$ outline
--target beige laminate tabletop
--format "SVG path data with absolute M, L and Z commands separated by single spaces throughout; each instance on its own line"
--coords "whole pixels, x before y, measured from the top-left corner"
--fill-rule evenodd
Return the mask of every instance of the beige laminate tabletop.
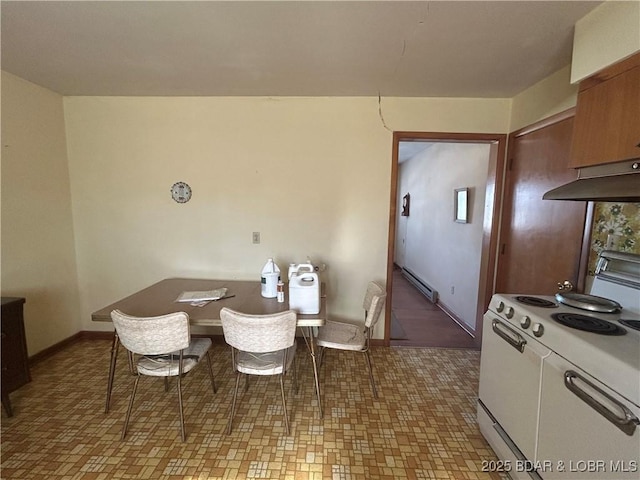
M 220 310 L 225 307 L 248 314 L 267 314 L 281 312 L 289 309 L 288 298 L 288 291 L 285 291 L 285 303 L 280 303 L 274 298 L 265 298 L 261 296 L 261 284 L 257 281 L 239 281 L 204 279 L 171 278 L 163 280 L 125 298 L 92 313 L 92 321 L 111 322 L 110 312 L 116 308 L 129 315 L 142 317 L 155 316 L 176 312 L 183 311 L 189 315 L 191 324 L 199 326 L 221 326 Z M 233 297 L 210 302 L 202 307 L 193 306 L 188 303 L 183 303 L 175 301 L 182 292 L 189 291 L 206 291 L 223 287 L 227 288 L 227 295 L 236 295 Z M 298 314 L 298 326 L 303 327 L 323 326 L 326 316 L 326 299 L 323 293 L 320 300 L 320 312 L 314 315 L 304 314 Z

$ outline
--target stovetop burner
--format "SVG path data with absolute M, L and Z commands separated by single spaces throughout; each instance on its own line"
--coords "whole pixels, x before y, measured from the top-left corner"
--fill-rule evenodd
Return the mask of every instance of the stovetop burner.
M 527 305 L 532 306 L 547 308 L 557 308 L 558 306 L 557 304 L 549 300 L 537 297 L 531 296 L 516 296 L 515 299 L 519 302 Z
M 640 330 L 640 320 L 624 319 L 620 319 L 619 322 L 624 325 L 628 327 L 636 330 Z
M 580 330 L 598 334 L 615 336 L 619 335 L 623 335 L 627 333 L 625 329 L 611 322 L 597 318 L 579 314 L 566 312 L 559 313 L 551 314 L 551 318 L 563 325 Z

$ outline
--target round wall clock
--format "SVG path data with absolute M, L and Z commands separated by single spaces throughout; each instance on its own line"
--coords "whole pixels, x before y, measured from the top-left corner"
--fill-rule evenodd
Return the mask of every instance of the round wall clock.
M 171 188 L 171 193 L 172 197 L 176 202 L 181 203 L 185 203 L 189 201 L 191 197 L 192 193 L 191 187 L 187 183 L 183 182 L 176 182 Z

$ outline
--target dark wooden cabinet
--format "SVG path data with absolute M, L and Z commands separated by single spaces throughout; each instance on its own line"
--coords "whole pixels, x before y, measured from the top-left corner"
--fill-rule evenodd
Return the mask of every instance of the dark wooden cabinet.
M 622 161 L 640 157 L 640 52 L 584 80 L 580 84 L 576 109 L 570 166 L 575 168 Z
M 13 415 L 9 394 L 30 381 L 30 376 L 24 326 L 23 312 L 24 298 L 10 297 L 2 297 L 1 302 L 1 396 L 2 404 L 8 416 Z

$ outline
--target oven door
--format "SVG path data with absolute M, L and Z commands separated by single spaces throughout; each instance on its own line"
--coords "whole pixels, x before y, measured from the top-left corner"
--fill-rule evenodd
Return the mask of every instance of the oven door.
M 618 395 L 571 363 L 554 353 L 544 361 L 537 464 L 542 467 L 538 472 L 544 479 L 598 479 L 640 479 L 640 427 L 638 423 L 640 408 Z
M 538 420 L 538 411 L 543 359 L 551 351 L 531 337 L 517 331 L 514 326 L 488 312 L 484 317 L 480 372 L 479 399 L 527 460 L 533 460 L 535 455 Z

